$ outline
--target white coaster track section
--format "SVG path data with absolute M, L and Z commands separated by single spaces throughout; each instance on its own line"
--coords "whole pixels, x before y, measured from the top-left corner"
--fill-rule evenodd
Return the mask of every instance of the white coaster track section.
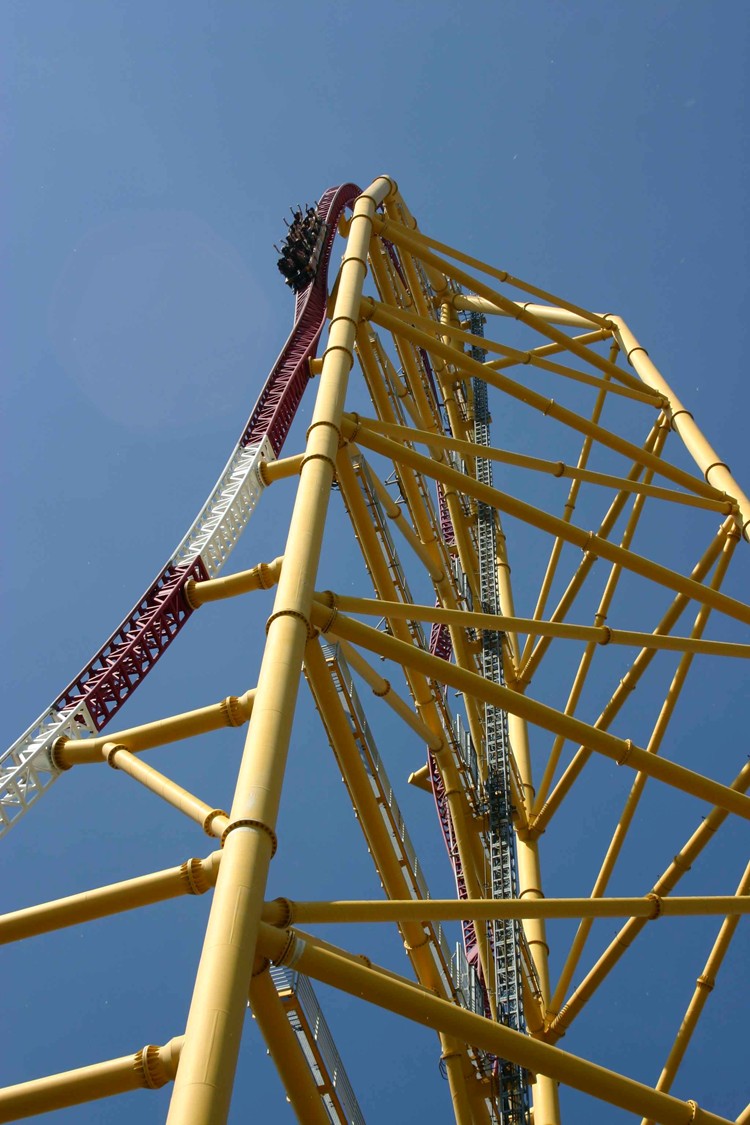
M 218 576 L 245 528 L 264 488 L 258 468 L 261 462 L 276 459 L 270 442 L 267 438 L 257 446 L 236 447 L 219 479 L 189 530 L 169 560 L 168 567 L 188 567 L 199 559 L 209 578 Z M 50 707 L 0 757 L 0 836 L 4 835 L 39 798 L 61 772 L 53 763 L 51 751 L 56 740 L 62 736 L 80 738 L 84 729 L 95 735 L 97 730 L 85 701 L 74 708 L 63 711 Z

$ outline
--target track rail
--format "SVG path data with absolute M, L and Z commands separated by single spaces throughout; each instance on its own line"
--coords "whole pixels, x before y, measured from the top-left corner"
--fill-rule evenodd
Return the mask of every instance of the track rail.
M 119 626 L 53 703 L 15 743 L 0 756 L 0 836 L 9 829 L 60 774 L 49 752 L 59 736 L 79 737 L 83 728 L 95 734 L 103 729 L 145 678 L 193 613 L 183 593 L 188 580 L 215 577 L 222 569 L 248 521 L 264 487 L 257 469 L 261 461 L 278 458 L 310 378 L 308 361 L 315 356 L 325 322 L 328 291 L 328 268 L 339 217 L 361 192 L 352 182 L 327 189 L 316 206 L 327 230 L 315 279 L 296 296 L 293 326 L 223 472 L 185 537 L 152 583 Z

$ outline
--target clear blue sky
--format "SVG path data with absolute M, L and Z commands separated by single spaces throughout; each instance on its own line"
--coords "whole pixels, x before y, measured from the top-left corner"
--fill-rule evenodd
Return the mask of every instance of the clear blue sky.
M 423 229 L 586 306 L 624 314 L 741 481 L 750 479 L 748 443 L 748 6 L 737 2 L 400 4 L 153 2 L 5 2 L 0 19 L 6 91 L 3 123 L 4 205 L 3 474 L 4 736 L 6 745 L 55 697 L 121 619 L 177 544 L 225 462 L 291 322 L 291 300 L 276 271 L 274 250 L 288 205 L 315 199 L 329 184 L 393 174 Z M 3 1083 L 130 1052 L 182 1031 L 206 904 L 190 900 L 5 950 L 3 968 L 6 1033 L 0 1078 Z M 7 909 L 171 864 L 211 848 L 185 824 L 102 766 L 65 776 L 3 843 Z M 338 777 L 316 732 L 317 768 L 310 765 L 311 707 L 303 702 L 272 892 L 306 897 L 306 873 L 316 864 L 316 895 L 376 895 Z M 406 1047 L 395 1022 L 319 989 L 368 1121 L 448 1120 L 450 1101 L 438 1073 L 438 1042 L 424 1031 Z M 127 723 L 243 691 L 257 675 L 258 641 L 268 603 L 201 614 L 126 710 Z M 613 992 L 598 1037 L 577 1041 L 574 1049 L 655 1082 L 672 1025 L 642 1024 L 626 992 Z M 712 1051 L 710 1033 L 690 1060 L 683 1096 L 733 1118 L 750 1096 L 736 1075 L 740 1053 Z M 217 804 L 228 802 L 239 746 L 230 736 L 153 758 Z M 243 1048 L 234 1120 L 289 1120 L 269 1061 L 251 1029 Z M 450 875 L 427 797 L 408 791 L 403 807 L 437 893 L 450 891 Z M 60 1122 L 161 1121 L 164 1093 L 61 1113 Z M 278 554 L 281 513 L 259 514 L 232 567 Z M 731 962 L 736 988 L 711 1001 L 738 1028 L 749 953 L 746 935 Z M 580 1125 L 626 1117 L 569 1102 Z M 710 941 L 709 930 L 685 963 L 687 991 Z M 734 756 L 747 736 L 747 705 L 734 721 Z M 397 942 L 367 947 L 400 968 Z M 419 762 L 388 764 L 399 780 Z M 340 870 L 324 866 L 331 845 L 340 855 Z M 681 958 L 665 938 L 660 951 L 670 962 Z M 644 864 L 644 882 L 662 869 Z

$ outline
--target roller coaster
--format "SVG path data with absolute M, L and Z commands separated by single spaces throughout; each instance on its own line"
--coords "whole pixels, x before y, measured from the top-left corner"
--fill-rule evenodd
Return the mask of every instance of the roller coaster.
M 701 1014 L 733 986 L 719 971 L 750 902 L 750 866 L 746 866 L 750 765 L 736 750 L 736 711 L 717 718 L 710 755 L 700 731 L 679 721 L 681 709 L 710 697 L 712 679 L 750 656 L 747 562 L 750 500 L 620 315 L 589 311 L 422 232 L 393 180 L 383 175 L 363 191 L 352 183 L 331 188 L 290 227 L 278 266 L 294 293 L 294 325 L 221 475 L 188 532 L 123 623 L 0 761 L 0 833 L 17 832 L 87 765 L 108 763 L 195 823 L 217 844 L 212 854 L 2 915 L 0 933 L 6 944 L 138 910 L 184 895 L 212 895 L 186 1026 L 167 1042 L 0 1089 L 0 1121 L 9 1121 L 139 1089 L 170 1087 L 169 1125 L 215 1125 L 228 1119 L 248 1004 L 298 1120 L 316 1125 L 365 1121 L 345 1063 L 313 985 L 319 982 L 434 1032 L 446 1110 L 461 1125 L 556 1125 L 575 1120 L 614 1120 L 615 1108 L 664 1125 L 750 1123 L 750 1106 L 721 1115 L 721 1090 L 683 1098 L 685 1056 L 701 1048 Z M 269 896 L 287 760 L 302 743 L 330 748 L 383 894 L 319 899 L 312 870 L 306 900 Z M 255 684 L 242 694 L 127 728 L 111 721 L 199 610 L 223 599 L 256 599 L 273 596 Z M 248 730 L 227 810 L 217 808 L 145 760 L 148 750 L 243 725 Z M 579 1053 L 578 1044 L 602 1043 L 607 1060 L 621 1057 L 620 1024 L 606 998 L 617 980 L 646 1028 L 650 1004 L 673 1019 L 673 1037 L 648 1073 L 629 1074 Z M 297 494 L 281 542 L 247 569 L 222 574 L 254 511 L 294 480 Z M 444 847 L 455 894 L 434 898 L 402 810 L 420 792 Z M 407 971 L 376 963 L 367 952 L 371 934 L 395 927 L 408 960 Z M 664 989 L 664 962 L 677 947 L 691 953 L 706 946 L 683 988 Z M 304 681 L 320 721 L 301 733 L 294 713 Z M 340 556 L 352 559 L 353 593 L 330 559 L 331 535 Z M 333 925 L 352 940 L 338 945 L 312 930 Z M 330 270 L 337 238 L 344 254 L 335 277 Z M 742 1027 L 728 1025 L 727 1043 L 741 1041 Z

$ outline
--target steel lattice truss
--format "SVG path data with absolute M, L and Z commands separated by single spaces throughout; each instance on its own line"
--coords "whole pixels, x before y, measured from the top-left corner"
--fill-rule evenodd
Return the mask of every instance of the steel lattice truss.
M 711 751 L 670 727 L 688 677 L 691 696 L 700 693 L 705 665 L 748 659 L 750 609 L 733 574 L 746 563 L 750 502 L 621 318 L 583 309 L 422 234 L 393 182 L 382 176 L 363 194 L 352 184 L 326 191 L 317 208 L 316 278 L 296 296 L 294 328 L 219 480 L 187 534 L 150 588 L 89 664 L 2 758 L 0 810 L 6 831 L 65 773 L 71 786 L 81 765 L 107 762 L 198 823 L 218 844 L 211 856 L 3 916 L 0 932 L 7 943 L 143 906 L 183 894 L 214 894 L 187 1024 L 168 1044 L 0 1090 L 0 1121 L 174 1080 L 168 1120 L 174 1125 L 226 1121 L 248 998 L 297 1116 L 305 1122 L 364 1121 L 310 981 L 320 981 L 434 1030 L 456 1121 L 506 1124 L 566 1122 L 567 1087 L 655 1122 L 728 1121 L 670 1092 L 710 991 L 730 984 L 717 976 L 741 916 L 750 909 L 750 868 L 710 860 L 723 836 L 750 818 L 746 750 L 718 731 Z M 357 901 L 265 901 L 298 689 L 306 680 L 321 722 L 305 739 L 330 746 L 383 889 L 383 898 Z M 276 587 L 257 684 L 242 695 L 114 733 L 103 730 L 199 606 Z M 715 919 L 714 936 L 681 995 L 653 997 L 674 1012 L 674 1043 L 647 1074 L 623 1075 L 576 1054 L 576 1029 L 592 1019 L 596 1036 L 611 1037 L 613 1024 L 597 1001 L 616 974 L 631 975 L 634 1004 L 647 1004 L 636 983 L 660 966 L 638 955 L 658 917 L 678 935 L 697 918 Z M 224 812 L 156 770 L 143 753 L 167 743 L 243 724 L 248 732 L 235 789 Z M 453 899 L 432 899 L 397 798 L 407 771 L 433 804 L 457 888 Z M 277 557 L 228 576 L 219 576 L 256 506 L 297 477 L 296 501 Z M 362 555 L 354 589 L 330 589 L 320 549 L 330 526 Z M 375 924 L 398 926 L 411 971 L 398 973 L 359 956 Z M 583 816 L 589 826 L 588 864 L 561 873 L 557 858 Z M 628 850 L 664 808 L 666 850 L 630 861 Z M 387 770 L 373 730 L 386 712 L 405 768 Z M 711 894 L 681 895 L 683 877 L 699 861 L 711 875 Z M 306 440 L 280 455 L 303 397 L 310 408 Z M 351 945 L 333 946 L 308 930 L 330 922 L 350 924 Z M 328 268 L 337 231 L 345 241 L 342 265 L 329 287 Z M 451 948 L 442 926 L 460 924 L 462 941 Z M 601 918 L 618 928 L 602 940 Z M 314 358 L 325 325 L 325 351 Z

